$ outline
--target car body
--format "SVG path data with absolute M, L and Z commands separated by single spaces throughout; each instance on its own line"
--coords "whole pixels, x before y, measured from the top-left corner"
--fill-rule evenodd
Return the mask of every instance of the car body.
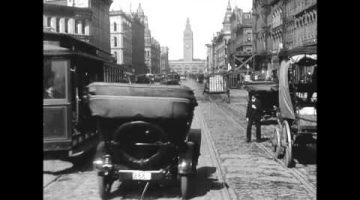
M 102 139 L 98 146 L 93 166 L 98 170 L 100 196 L 105 199 L 109 196 L 112 181 L 139 181 L 150 182 L 178 178 L 181 183 L 181 190 L 184 197 L 189 196 L 189 178 L 196 173 L 196 167 L 200 153 L 201 131 L 190 129 L 195 107 L 197 103 L 193 91 L 186 87 L 178 85 L 170 86 L 156 85 L 92 83 L 89 87 L 90 101 L 89 105 L 92 111 L 92 115 L 97 119 L 98 130 Z

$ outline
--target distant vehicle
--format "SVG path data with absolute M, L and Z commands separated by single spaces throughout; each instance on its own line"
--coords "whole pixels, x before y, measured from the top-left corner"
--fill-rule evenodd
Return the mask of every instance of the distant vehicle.
M 147 74 L 140 74 L 135 76 L 135 83 L 147 84 L 154 83 L 155 77 L 153 74 L 149 74 L 149 73 Z
M 186 77 L 184 75 L 180 75 L 180 80 L 186 80 Z
M 161 80 L 163 80 L 165 78 L 165 74 L 155 74 L 154 77 L 154 82 L 161 82 Z
M 203 83 L 204 77 L 204 75 L 202 74 L 198 74 L 196 77 L 196 81 L 199 83 Z
M 180 81 L 180 77 L 177 73 L 173 72 L 172 73 L 166 74 L 165 78 L 161 81 L 161 84 L 170 85 L 178 85 Z

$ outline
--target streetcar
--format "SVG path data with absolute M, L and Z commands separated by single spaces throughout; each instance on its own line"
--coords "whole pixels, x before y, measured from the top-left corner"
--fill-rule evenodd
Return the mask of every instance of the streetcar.
M 201 130 L 190 129 L 197 101 L 192 90 L 186 86 L 174 85 L 133 84 L 95 82 L 89 85 L 89 104 L 101 137 L 93 163 L 98 172 L 99 192 L 101 199 L 107 199 L 111 194 L 111 187 L 115 180 L 125 184 L 130 181 L 141 182 L 147 182 L 142 194 L 144 195 L 150 182 L 178 179 L 180 183 L 182 198 L 188 198 L 192 178 L 196 173 L 196 168 L 200 154 L 201 136 Z
M 280 55 L 282 59 L 279 74 L 279 109 L 277 115 L 277 126 L 275 127 L 273 140 L 274 154 L 275 158 L 283 158 L 284 164 L 288 167 L 293 167 L 296 165 L 294 158 L 300 156 L 306 152 L 316 152 L 317 130 L 317 64 L 316 47 L 312 46 L 308 46 L 301 49 L 297 49 L 296 51 L 284 52 Z
M 44 62 L 43 69 L 43 143 L 44 157 L 62 157 L 66 158 L 78 156 L 95 148 L 98 141 L 98 136 L 94 120 L 91 115 L 87 100 L 86 86 L 93 81 L 97 81 L 116 82 L 122 80 L 123 69 L 118 65 L 109 63 L 110 54 L 104 52 L 90 44 L 77 39 L 66 34 L 50 32 L 44 31 L 43 38 L 43 60 Z

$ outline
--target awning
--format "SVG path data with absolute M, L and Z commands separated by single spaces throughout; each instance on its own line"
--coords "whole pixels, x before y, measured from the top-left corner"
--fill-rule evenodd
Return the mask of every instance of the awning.
M 46 51 L 57 51 L 66 52 L 71 51 L 67 48 L 61 47 L 57 45 L 45 43 L 43 45 L 43 50 Z
M 293 64 L 297 64 L 301 66 L 312 66 L 317 64 L 317 55 L 315 54 L 307 55 L 309 54 L 300 54 L 302 55 L 297 55 L 290 57 L 290 63 Z
M 291 49 L 282 49 L 279 53 L 279 57 L 285 56 L 287 57 L 291 57 L 296 55 L 307 54 L 317 54 L 317 45 L 307 45 L 309 46 L 304 46 L 298 47 Z
M 280 115 L 282 118 L 291 119 L 295 119 L 295 116 L 293 107 L 291 99 L 289 90 L 288 77 L 288 69 L 290 65 L 290 61 L 287 61 L 283 60 L 280 65 L 279 82 L 279 101 Z

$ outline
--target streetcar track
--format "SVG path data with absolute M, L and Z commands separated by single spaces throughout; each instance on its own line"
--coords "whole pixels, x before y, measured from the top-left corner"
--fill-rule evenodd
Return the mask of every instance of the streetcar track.
M 64 175 L 57 175 L 57 176 L 44 186 L 43 185 L 43 189 L 45 189 L 53 183 L 55 182 L 63 176 Z
M 222 196 L 224 200 L 236 199 L 235 197 L 234 199 L 235 193 L 234 191 L 230 191 L 229 187 L 226 182 L 224 174 L 221 168 L 221 165 L 219 159 L 220 158 L 218 154 L 215 149 L 215 145 L 211 135 L 207 126 L 204 120 L 204 119 L 203 115 L 200 119 L 201 127 L 203 128 L 203 132 L 208 145 L 210 157 L 212 161 L 212 162 L 218 170 L 216 170 L 216 174 L 220 183 L 222 183 L 223 187 L 226 190 L 221 192 Z M 230 197 L 233 196 L 233 198 Z
M 312 197 L 316 196 L 316 186 L 307 180 L 306 176 L 302 172 L 297 169 L 293 168 L 287 168 L 292 175 L 303 184 L 304 188 L 311 196 Z M 224 116 L 234 122 L 234 124 L 237 124 L 239 128 L 244 129 L 242 130 L 246 131 L 239 122 L 235 120 L 236 116 L 232 113 L 228 111 L 227 111 L 222 107 L 217 104 L 212 98 L 210 94 L 209 97 L 210 102 L 214 104 L 217 108 L 223 112 Z M 273 153 L 261 143 L 254 143 L 257 147 L 263 151 L 268 156 L 273 158 Z M 284 164 L 280 159 L 274 158 L 275 161 L 283 167 L 284 167 Z

